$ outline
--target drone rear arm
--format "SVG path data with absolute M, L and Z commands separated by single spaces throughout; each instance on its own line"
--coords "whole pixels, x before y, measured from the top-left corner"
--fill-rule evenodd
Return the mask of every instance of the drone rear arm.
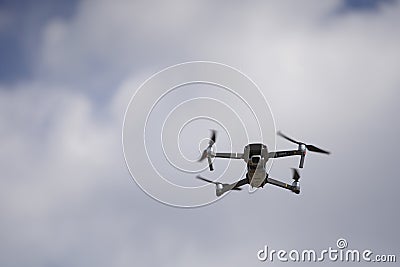
M 298 186 L 293 185 L 282 182 L 271 178 L 269 178 L 267 176 L 266 181 L 268 183 L 282 188 L 287 189 L 297 194 L 301 193 L 300 192 L 300 187 Z

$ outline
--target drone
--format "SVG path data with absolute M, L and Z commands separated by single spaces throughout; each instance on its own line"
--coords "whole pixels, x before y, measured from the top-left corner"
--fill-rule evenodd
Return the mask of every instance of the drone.
M 292 184 L 288 184 L 278 180 L 269 177 L 266 168 L 266 164 L 269 159 L 293 156 L 300 156 L 299 168 L 303 168 L 307 150 L 313 152 L 325 154 L 329 154 L 331 153 L 313 145 L 306 144 L 295 140 L 287 136 L 280 132 L 277 132 L 278 135 L 293 143 L 297 144 L 298 148 L 294 150 L 290 150 L 269 152 L 265 144 L 257 143 L 252 143 L 245 146 L 243 153 L 215 153 L 212 148 L 216 141 L 216 131 L 211 129 L 212 133 L 208 146 L 203 152 L 199 161 L 200 162 L 207 159 L 210 171 L 214 170 L 212 158 L 243 159 L 247 165 L 247 170 L 246 177 L 234 183 L 230 184 L 217 182 L 198 176 L 197 178 L 206 182 L 211 183 L 216 185 L 216 196 L 218 197 L 231 190 L 240 191 L 242 186 L 248 184 L 254 188 L 262 188 L 267 184 L 271 184 L 291 191 L 296 194 L 300 194 L 300 185 L 299 181 L 300 177 L 298 170 L 292 167 L 293 173 L 292 180 L 294 180 Z

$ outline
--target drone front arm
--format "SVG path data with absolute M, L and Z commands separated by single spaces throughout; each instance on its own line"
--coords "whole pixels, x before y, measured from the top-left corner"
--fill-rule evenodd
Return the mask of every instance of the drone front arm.
M 220 158 L 226 158 L 239 159 L 243 159 L 244 154 L 242 153 L 216 153 L 212 155 L 213 157 Z
M 299 155 L 301 156 L 299 166 L 299 168 L 303 168 L 305 157 L 306 153 L 305 150 L 288 150 L 286 151 L 280 151 L 272 152 L 268 153 L 269 158 L 276 158 L 292 156 Z
M 248 178 L 244 178 L 238 181 L 239 182 L 234 183 L 234 189 L 237 188 L 238 188 L 244 185 L 249 184 L 249 180 Z
M 271 158 L 276 158 L 292 156 L 297 155 L 302 155 L 302 151 L 300 150 L 289 150 L 285 151 L 281 151 L 271 152 L 268 153 L 270 159 Z

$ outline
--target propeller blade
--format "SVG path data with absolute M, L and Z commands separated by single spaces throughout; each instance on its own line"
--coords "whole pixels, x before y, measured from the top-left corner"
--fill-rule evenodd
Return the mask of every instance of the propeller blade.
M 299 168 L 303 168 L 304 167 L 305 155 L 306 154 L 302 154 L 300 159 Z
M 286 139 L 291 142 L 295 143 L 299 145 L 302 144 L 302 143 L 295 140 L 283 134 L 282 132 L 278 131 L 277 134 L 278 135 Z
M 212 162 L 211 157 L 207 157 L 210 171 L 213 171 L 214 170 Z
M 216 184 L 216 185 L 219 184 L 220 184 L 220 183 L 212 181 L 208 179 L 202 177 L 198 175 L 198 176 L 195 177 L 197 178 L 204 181 L 209 183 Z
M 213 164 L 209 164 L 209 169 L 210 171 L 214 171 Z
M 294 168 L 292 168 L 293 172 L 293 180 L 295 180 L 297 182 L 300 178 L 300 176 L 298 170 Z
M 211 149 L 214 144 L 216 140 L 216 132 L 215 130 L 211 130 L 212 132 L 209 143 L 208 147 L 204 150 L 199 160 L 198 161 L 200 162 L 204 160 L 204 159 L 208 157 L 209 159 L 209 154 L 207 153 L 211 152 Z M 210 170 L 213 170 L 213 168 L 214 167 L 210 166 Z M 209 165 L 213 165 L 210 162 L 210 158 L 209 161 Z
M 309 151 L 320 153 L 329 154 L 331 153 L 327 151 L 317 147 L 313 145 L 308 145 L 304 143 L 300 142 L 297 141 L 287 136 L 280 132 L 279 132 L 276 134 L 288 140 L 289 141 L 297 144 L 300 145 L 304 144 Z
M 203 161 L 206 157 L 207 159 L 207 149 L 203 151 L 202 155 L 198 161 L 199 162 Z
M 212 146 L 216 141 L 216 130 L 212 130 L 211 129 L 212 133 L 209 143 L 209 146 Z
M 324 150 L 312 145 L 306 145 L 306 148 L 310 151 L 319 153 L 330 154 L 330 152 Z

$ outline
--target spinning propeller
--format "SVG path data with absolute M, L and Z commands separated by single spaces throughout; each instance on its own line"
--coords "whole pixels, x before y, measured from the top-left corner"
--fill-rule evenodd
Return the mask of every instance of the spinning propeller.
M 293 172 L 293 177 L 292 177 L 295 182 L 298 182 L 300 178 L 300 176 L 297 170 L 298 169 L 292 168 Z
M 205 160 L 203 159 L 207 158 L 209 166 L 210 171 L 212 171 L 214 170 L 211 158 L 211 149 L 214 144 L 215 144 L 216 138 L 216 132 L 215 130 L 211 130 L 212 132 L 211 138 L 210 139 L 209 144 L 205 150 L 204 150 L 200 159 L 199 158 L 199 162 Z M 203 180 L 205 179 L 203 178 L 202 178 Z M 208 182 L 210 182 L 209 180 Z
M 303 168 L 305 156 L 306 154 L 306 149 L 313 152 L 321 153 L 325 154 L 329 154 L 331 153 L 327 151 L 317 147 L 313 145 L 309 145 L 302 142 L 297 141 L 287 136 L 280 132 L 276 133 L 280 136 L 293 143 L 298 144 L 298 149 L 301 153 L 301 157 L 300 161 L 299 168 Z
M 297 194 L 301 193 L 300 192 L 300 186 L 299 182 L 300 176 L 297 170 L 298 169 L 292 168 L 293 172 L 293 177 L 292 177 L 294 181 L 292 184 L 292 191 Z

